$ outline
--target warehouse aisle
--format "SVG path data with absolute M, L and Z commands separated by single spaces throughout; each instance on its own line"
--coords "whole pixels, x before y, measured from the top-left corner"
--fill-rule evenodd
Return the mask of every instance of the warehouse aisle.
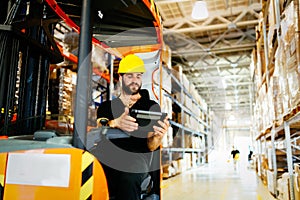
M 275 200 L 268 191 L 266 186 L 262 183 L 259 177 L 258 178 L 254 169 L 248 169 L 247 163 L 240 163 L 239 170 L 235 171 L 231 163 L 223 162 L 214 162 L 210 164 L 207 164 L 199 168 L 186 171 L 186 172 L 165 180 L 163 180 L 162 189 L 162 200 Z

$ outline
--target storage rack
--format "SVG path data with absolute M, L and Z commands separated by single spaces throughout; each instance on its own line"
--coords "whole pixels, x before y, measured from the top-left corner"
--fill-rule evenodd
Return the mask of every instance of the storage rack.
M 175 76 L 172 70 L 168 69 L 167 72 L 171 79 L 171 94 L 164 92 L 164 97 L 171 99 L 172 103 L 176 105 L 181 108 L 179 115 L 180 120 L 173 119 L 169 122 L 175 129 L 178 128 L 177 135 L 173 134 L 174 138 L 173 139 L 179 138 L 178 144 L 174 140 L 173 145 L 163 148 L 162 150 L 164 154 L 167 154 L 167 158 L 163 159 L 163 163 L 167 164 L 173 164 L 182 158 L 185 159 L 190 159 L 192 163 L 187 163 L 184 160 L 184 169 L 175 169 L 175 174 L 176 174 L 181 172 L 181 170 L 188 169 L 192 167 L 196 167 L 207 162 L 208 146 L 207 142 L 207 138 L 210 134 L 210 126 L 209 111 L 203 108 L 196 99 L 189 91 L 189 89 L 184 85 L 182 76 L 185 76 L 180 73 Z M 201 131 L 198 126 L 188 125 L 192 123 L 185 123 L 186 117 L 193 118 L 197 125 L 201 124 L 204 128 Z M 199 109 L 202 115 L 202 117 L 198 115 L 190 108 L 192 105 L 187 106 L 186 98 L 190 100 L 189 102 L 192 103 L 195 108 Z M 192 140 L 196 138 L 203 142 L 197 145 L 190 144 L 189 141 L 186 141 L 187 137 Z M 174 94 L 176 94 L 180 97 L 175 98 Z M 169 174 L 170 176 L 175 175 L 173 174 Z
M 257 110 L 262 111 L 258 115 L 254 116 L 256 127 L 253 129 L 257 135 L 256 139 L 257 143 L 257 173 L 268 186 L 269 191 L 278 199 L 288 199 L 290 200 L 299 199 L 300 195 L 299 187 L 297 187 L 298 181 L 300 154 L 299 142 L 300 104 L 296 97 L 289 94 L 293 92 L 288 86 L 288 100 L 278 99 L 281 95 L 279 91 L 285 91 L 282 89 L 277 91 L 276 80 L 280 84 L 287 83 L 287 86 L 291 85 L 286 74 L 298 74 L 293 70 L 299 63 L 299 25 L 299 1 L 287 1 L 269 0 L 263 2 L 263 16 L 258 28 L 257 46 L 256 59 L 262 62 L 256 66 L 257 75 L 253 75 L 256 84 L 257 98 L 262 104 Z M 283 45 L 281 40 L 287 40 L 285 34 L 293 28 L 295 28 L 296 35 L 287 35 L 291 40 Z M 292 28 L 284 21 L 292 12 L 295 20 Z M 284 48 L 285 54 L 288 58 L 282 62 L 280 59 L 280 48 Z M 277 71 L 278 69 L 286 70 L 284 78 L 281 73 Z M 273 106 L 264 108 L 264 103 L 271 104 Z M 272 113 L 272 117 L 263 115 L 268 113 Z M 282 101 L 279 108 L 278 100 Z M 269 91 L 272 95 L 272 100 L 270 98 Z M 269 96 L 266 99 L 261 96 Z M 277 77 L 282 78 L 281 82 Z M 279 56 L 275 53 L 279 52 Z M 299 89 L 295 92 L 299 93 Z M 275 77 L 275 71 L 277 76 Z
M 300 119 L 300 114 L 298 111 L 295 115 L 291 116 L 291 115 L 286 116 L 284 122 L 279 126 L 274 125 L 269 129 L 269 133 L 265 135 L 263 141 L 271 143 L 269 149 L 271 153 L 269 157 L 269 165 L 268 167 L 270 171 L 268 171 L 269 175 L 267 176 L 268 188 L 271 193 L 277 198 L 280 194 L 278 190 L 277 180 L 282 176 L 284 172 L 288 173 L 288 180 L 294 180 L 295 176 L 294 171 L 294 164 L 300 163 L 300 156 L 299 137 L 300 125 L 299 127 Z M 294 185 L 294 181 L 288 181 L 289 195 L 288 193 L 289 199 L 295 200 Z M 262 143 L 259 144 L 262 145 Z

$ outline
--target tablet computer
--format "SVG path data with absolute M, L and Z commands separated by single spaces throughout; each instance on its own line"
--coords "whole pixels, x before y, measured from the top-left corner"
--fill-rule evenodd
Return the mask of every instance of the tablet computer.
M 137 121 L 146 120 L 152 120 L 156 121 L 160 120 L 162 121 L 166 118 L 167 114 L 168 113 L 160 112 L 148 111 L 142 110 L 132 109 L 130 113 L 130 117 L 131 116 L 137 119 Z
M 166 118 L 167 114 L 168 113 L 160 112 L 149 111 L 133 109 L 131 110 L 130 111 L 130 116 L 134 117 L 136 119 L 136 123 L 138 123 L 139 129 L 138 133 L 132 133 L 132 136 L 137 137 L 145 137 L 145 139 L 148 135 L 148 132 L 153 130 L 153 126 L 156 126 L 161 127 L 161 126 L 158 122 L 159 120 L 162 121 Z

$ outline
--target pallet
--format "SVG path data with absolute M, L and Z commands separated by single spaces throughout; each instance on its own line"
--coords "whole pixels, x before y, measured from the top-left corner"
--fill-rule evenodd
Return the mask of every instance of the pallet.
M 291 110 L 290 112 L 284 115 L 283 120 L 286 121 L 297 115 L 299 112 L 300 114 L 300 104 L 299 104 L 292 109 Z
M 282 125 L 284 120 L 283 119 L 283 118 L 275 120 L 274 119 L 274 123 L 276 128 L 281 126 Z

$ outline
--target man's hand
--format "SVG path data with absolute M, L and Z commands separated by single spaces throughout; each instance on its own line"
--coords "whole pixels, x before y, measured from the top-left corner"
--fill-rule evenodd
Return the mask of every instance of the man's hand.
M 130 116 L 129 115 L 129 108 L 125 107 L 125 111 L 124 112 L 120 117 L 110 121 L 109 123 L 110 127 L 114 128 L 118 128 L 122 130 L 127 132 L 131 132 L 137 130 L 138 128 L 138 123 L 136 123 L 136 119 Z
M 168 118 L 167 116 L 162 123 L 162 121 L 158 121 L 158 122 L 160 126 L 153 126 L 154 132 L 150 132 L 148 135 L 148 146 L 149 150 L 153 151 L 157 149 L 160 145 L 163 138 L 166 133 L 167 132 L 170 125 Z

